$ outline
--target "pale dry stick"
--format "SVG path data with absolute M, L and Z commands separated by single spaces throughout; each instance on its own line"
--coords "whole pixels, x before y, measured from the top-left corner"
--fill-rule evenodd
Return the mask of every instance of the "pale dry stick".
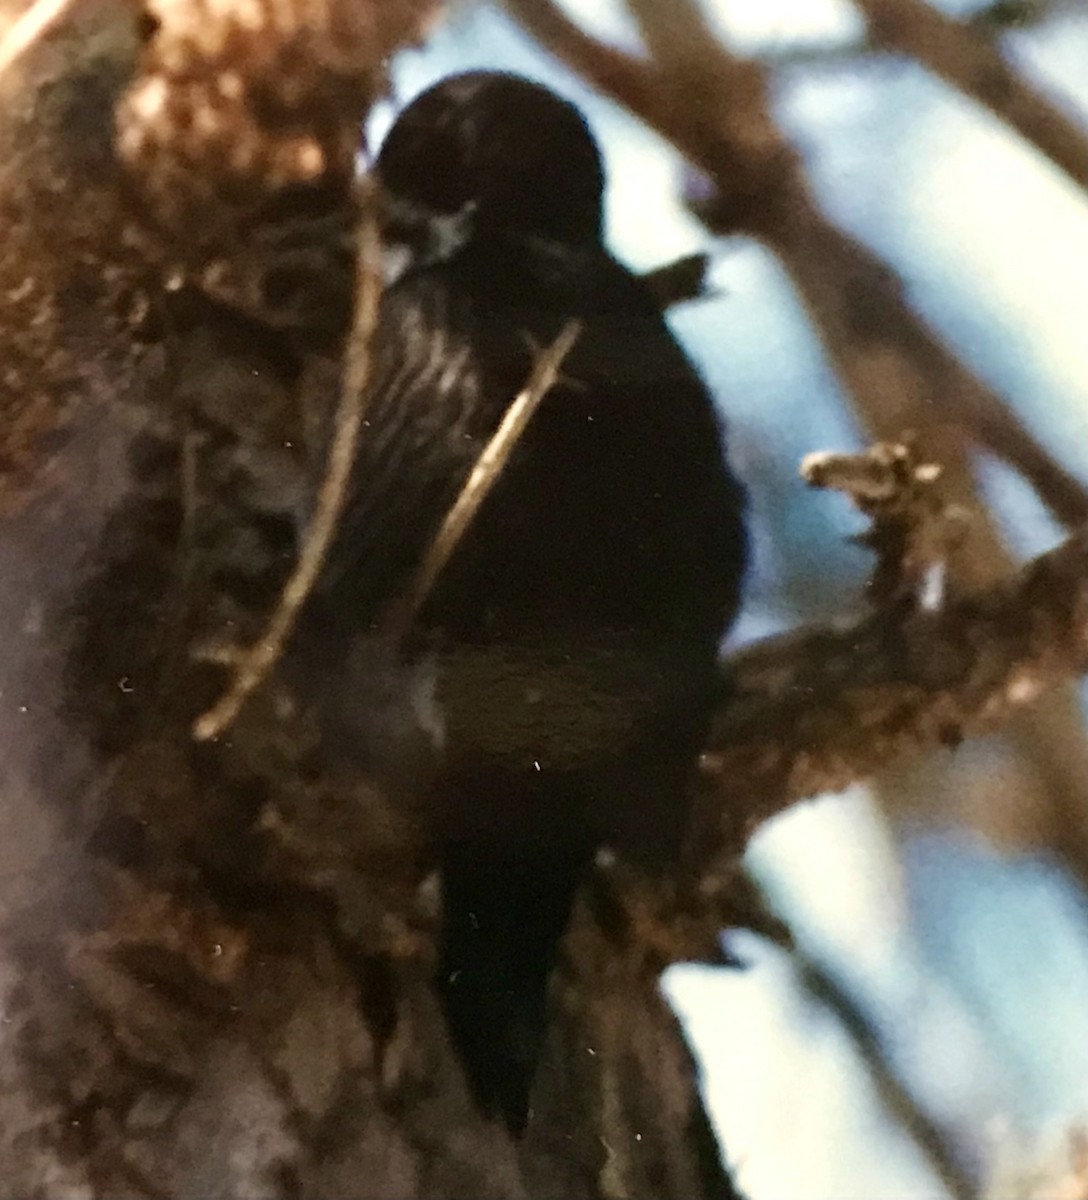
M 447 513 L 407 590 L 389 610 L 383 623 L 385 632 L 395 640 L 407 633 L 438 578 L 472 523 L 480 507 L 493 488 L 541 402 L 559 379 L 561 366 L 581 332 L 581 322 L 573 320 L 565 325 L 554 342 L 539 354 L 525 386 L 511 404 L 498 428 L 481 453 L 454 503 Z
M 31 47 L 45 36 L 51 28 L 78 0 L 37 0 L 14 21 L 0 41 L 0 75 L 7 70 Z
M 303 538 L 295 568 L 285 584 L 263 637 L 251 647 L 239 652 L 231 685 L 213 707 L 199 717 L 193 725 L 193 738 L 202 742 L 218 736 L 236 718 L 249 695 L 257 688 L 275 665 L 322 568 L 348 496 L 348 486 L 366 405 L 371 363 L 370 342 L 377 323 L 382 288 L 381 243 L 373 200 L 368 190 L 363 192 L 357 247 L 354 318 L 348 337 L 341 392 L 326 467 L 311 522 Z

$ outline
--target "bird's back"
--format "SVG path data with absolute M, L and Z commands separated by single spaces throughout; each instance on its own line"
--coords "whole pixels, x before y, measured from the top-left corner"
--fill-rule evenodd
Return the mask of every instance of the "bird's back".
M 341 553 L 338 588 L 351 597 L 357 614 L 375 613 L 406 585 L 473 464 L 531 370 L 534 354 L 553 340 L 568 320 L 579 319 L 583 330 L 561 369 L 561 378 L 543 402 L 424 609 L 421 625 L 436 632 L 453 660 L 495 657 L 503 669 L 520 656 L 535 661 L 612 658 L 605 673 L 640 670 L 632 654 L 653 665 L 639 690 L 666 703 L 698 665 L 705 672 L 736 604 L 744 554 L 741 489 L 725 466 L 713 403 L 641 282 L 599 248 L 574 251 L 524 237 L 473 241 L 451 260 L 413 272 L 387 294 L 375 343 L 375 381 Z M 625 676 L 616 687 L 629 694 L 633 680 Z

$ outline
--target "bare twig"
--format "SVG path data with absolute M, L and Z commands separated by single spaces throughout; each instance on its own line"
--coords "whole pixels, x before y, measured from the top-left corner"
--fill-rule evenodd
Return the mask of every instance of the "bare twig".
M 906 428 L 917 429 L 923 452 L 937 454 L 948 469 L 953 467 L 966 478 L 971 467 L 963 458 L 963 439 L 969 438 L 1021 472 L 1056 518 L 1070 529 L 1088 520 L 1088 488 L 1052 456 L 1011 409 L 930 330 L 907 305 L 903 282 L 868 250 L 830 224 L 816 208 L 806 190 L 799 194 L 778 228 L 768 231 L 766 239 L 790 271 L 817 329 L 866 426 L 874 436 L 895 441 Z
M 977 1200 L 978 1185 L 963 1164 L 948 1133 L 925 1109 L 901 1078 L 890 1061 L 879 1033 L 869 1015 L 843 981 L 835 976 L 827 966 L 795 952 L 793 959 L 801 985 L 813 1000 L 828 1010 L 841 1025 L 862 1060 L 879 1098 L 900 1127 L 907 1132 L 943 1185 L 949 1196 L 957 1200 Z
M 277 661 L 323 565 L 345 503 L 366 403 L 371 362 L 370 341 L 377 323 L 382 286 L 380 234 L 369 189 L 361 189 L 356 269 L 354 320 L 348 338 L 340 399 L 325 472 L 310 525 L 302 542 L 297 563 L 285 586 L 262 639 L 242 653 L 229 688 L 212 708 L 199 717 L 193 727 L 193 737 L 200 742 L 216 737 L 235 719 L 249 694 L 262 682 Z
M 936 609 L 943 601 L 946 570 L 951 554 L 962 541 L 967 525 L 964 509 L 946 503 L 937 488 L 943 472 L 939 464 L 920 460 L 910 444 L 879 442 L 860 454 L 813 453 L 806 457 L 800 470 L 808 486 L 844 491 L 863 514 L 870 518 L 870 528 L 855 539 L 873 551 L 877 561 L 869 580 L 868 599 L 875 605 L 894 604 L 903 600 Z
M 860 36 L 816 41 L 806 38 L 795 40 L 777 35 L 765 45 L 760 45 L 753 56 L 765 65 L 775 68 L 839 66 L 856 64 L 867 59 L 897 53 L 887 46 L 876 42 L 868 30 L 862 30 Z M 964 25 L 984 37 L 992 38 L 1010 29 L 1023 29 L 1037 26 L 1052 17 L 1074 9 L 1083 0 L 995 0 L 976 9 L 964 18 Z
M 26 51 L 43 38 L 77 0 L 37 0 L 12 23 L 0 41 L 0 75 L 8 70 Z
M 396 640 L 407 633 L 444 568 L 472 523 L 480 507 L 498 480 L 512 453 L 541 402 L 558 380 L 561 366 L 580 333 L 580 322 L 569 321 L 554 342 L 539 354 L 525 386 L 507 410 L 499 426 L 482 452 L 429 547 L 408 589 L 388 611 L 383 623 L 386 632 Z
M 1088 131 L 1063 111 L 1051 97 L 1029 82 L 1007 62 L 993 41 L 920 0 L 854 0 L 866 16 L 872 36 L 879 43 L 915 59 L 954 88 L 981 104 L 1031 143 L 1081 187 L 1088 187 Z

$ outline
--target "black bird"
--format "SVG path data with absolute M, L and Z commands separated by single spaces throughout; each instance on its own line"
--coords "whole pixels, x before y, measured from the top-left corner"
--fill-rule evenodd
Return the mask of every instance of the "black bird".
M 531 371 L 535 354 L 576 317 L 583 330 L 509 462 L 419 615 L 416 641 L 433 654 L 445 743 L 429 826 L 443 882 L 444 924 L 438 976 L 449 1026 L 478 1104 L 519 1132 L 527 1121 L 529 1093 L 545 1027 L 548 979 L 580 877 L 598 848 L 607 843 L 653 867 L 674 857 L 685 822 L 685 790 L 708 722 L 719 642 L 735 611 L 746 557 L 743 490 L 726 466 L 712 398 L 669 331 L 648 288 L 609 254 L 602 242 L 603 163 L 578 109 L 539 85 L 503 72 L 474 72 L 447 78 L 408 105 L 387 135 L 377 161 L 392 282 L 382 300 L 369 405 L 349 506 L 322 598 L 323 624 L 358 636 L 407 585 L 478 455 Z

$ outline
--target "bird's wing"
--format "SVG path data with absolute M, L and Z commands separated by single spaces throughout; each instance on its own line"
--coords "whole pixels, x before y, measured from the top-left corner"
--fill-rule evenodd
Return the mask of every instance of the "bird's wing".
M 464 325 L 457 298 L 436 279 L 406 280 L 386 293 L 371 345 L 372 369 L 348 504 L 329 557 L 324 586 L 349 599 L 357 619 L 362 625 L 401 590 L 418 564 L 482 446 L 472 427 L 480 383 L 468 338 L 459 331 Z

